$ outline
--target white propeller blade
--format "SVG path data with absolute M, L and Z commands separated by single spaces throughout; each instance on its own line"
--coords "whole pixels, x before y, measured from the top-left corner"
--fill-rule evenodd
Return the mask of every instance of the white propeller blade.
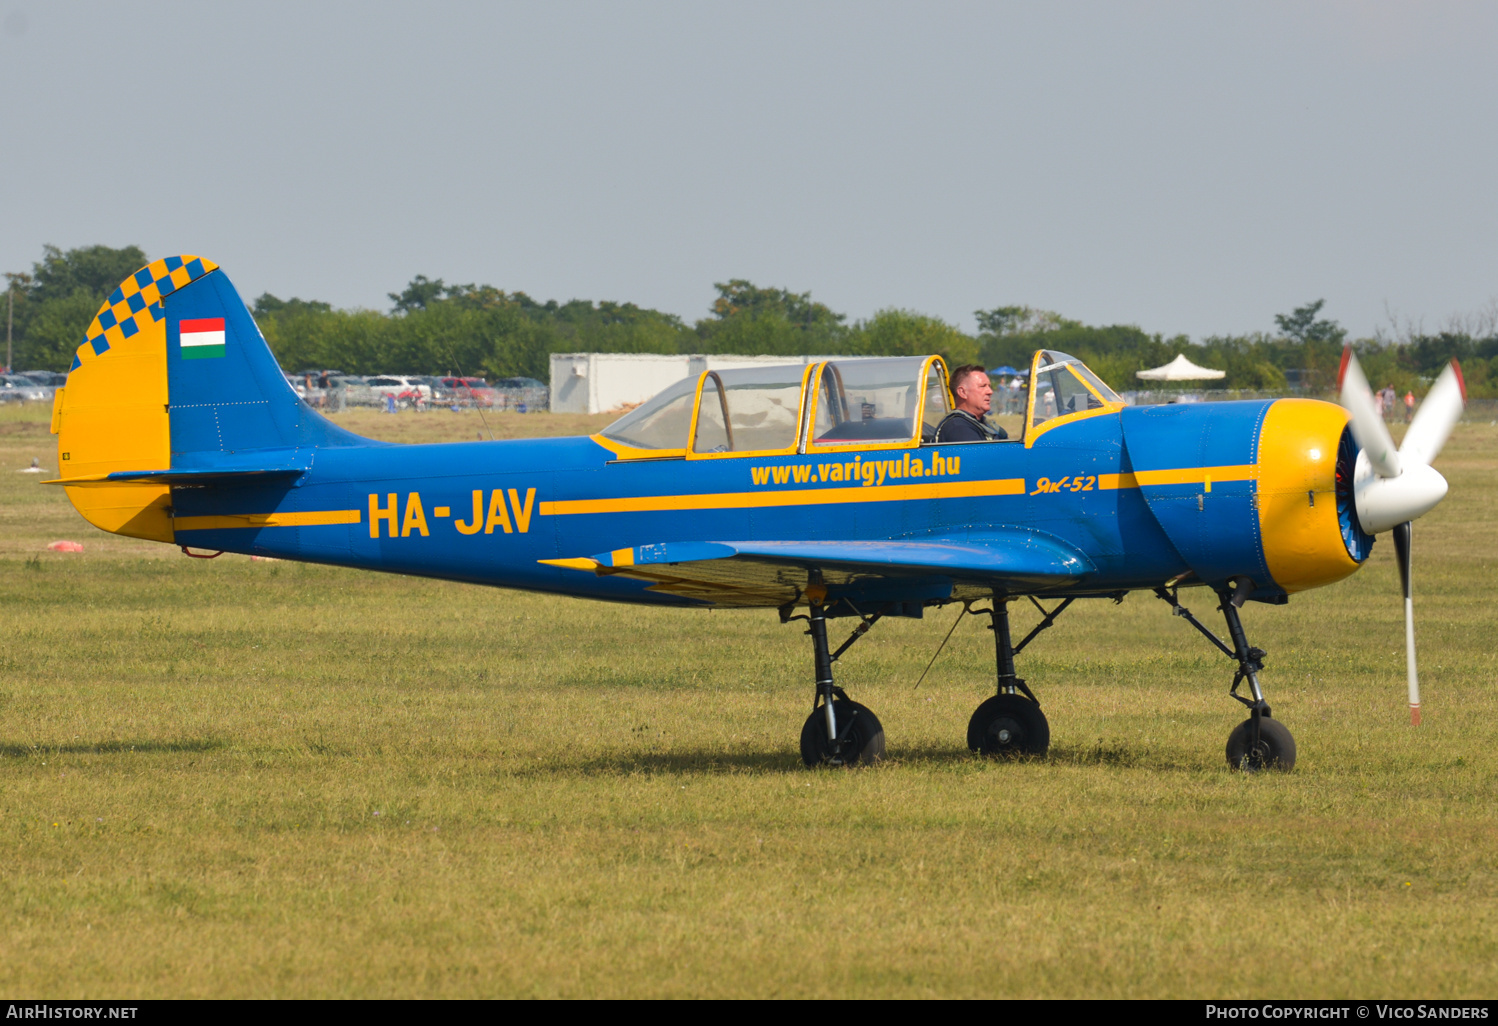
M 1412 525 L 1407 521 L 1395 527 L 1393 535 L 1403 591 L 1406 635 L 1408 695 L 1412 725 L 1419 726 L 1421 721 L 1419 688 L 1414 633 L 1414 619 L 1412 599 Z
M 1349 345 L 1344 351 L 1339 375 L 1341 388 L 1340 403 L 1351 415 L 1351 431 L 1374 472 L 1381 478 L 1394 478 L 1400 475 L 1402 464 L 1388 429 L 1376 408 L 1371 389 L 1355 355 Z M 1364 524 L 1365 530 L 1375 533 Z
M 1408 692 L 1412 724 L 1418 726 L 1421 720 L 1412 595 L 1412 521 L 1437 506 L 1449 488 L 1444 478 L 1430 466 L 1450 436 L 1464 406 L 1465 392 L 1459 365 L 1454 359 L 1440 374 L 1410 426 L 1401 449 L 1395 452 L 1390 434 L 1376 408 L 1370 387 L 1350 346 L 1344 350 L 1340 379 L 1342 405 L 1350 412 L 1350 428 L 1361 449 L 1354 472 L 1354 492 L 1357 520 L 1370 535 L 1392 529 L 1404 600 Z
M 1454 359 L 1441 373 L 1419 408 L 1400 448 L 1400 455 L 1406 460 L 1428 465 L 1435 459 L 1448 439 L 1464 408 L 1465 391 L 1459 365 Z

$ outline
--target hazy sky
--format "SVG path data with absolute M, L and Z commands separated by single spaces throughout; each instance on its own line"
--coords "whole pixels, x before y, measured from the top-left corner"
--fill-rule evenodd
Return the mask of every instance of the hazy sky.
M 856 318 L 893 305 L 935 314 L 971 329 L 975 308 L 1024 303 L 1087 321 L 1201 335 L 1272 329 L 1274 314 L 1323 296 L 1328 314 L 1363 335 L 1396 314 L 1433 325 L 1498 298 L 1498 3 L 1167 3 L 624 3 L 73 3 L 0 0 L 0 269 L 26 270 L 45 245 L 138 244 L 153 256 L 192 251 L 220 262 L 248 300 L 263 291 L 378 309 L 416 273 L 553 297 L 628 300 L 695 318 L 705 315 L 715 282 L 735 276 L 803 291 Z

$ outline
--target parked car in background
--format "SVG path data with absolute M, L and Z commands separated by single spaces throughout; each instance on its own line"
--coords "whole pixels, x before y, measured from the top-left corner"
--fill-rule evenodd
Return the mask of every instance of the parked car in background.
M 487 383 L 484 378 L 464 377 L 445 377 L 437 379 L 439 402 L 486 408 L 494 408 L 500 397 L 498 391 Z
M 28 370 L 18 372 L 20 376 L 27 378 L 39 384 L 55 389 L 66 385 L 67 375 L 59 372 L 47 371 Z
M 416 390 L 429 399 L 431 395 L 431 386 L 424 384 L 418 376 L 381 375 L 366 378 L 365 383 L 378 394 L 396 396 Z
M 55 391 L 51 386 L 38 383 L 30 378 L 19 374 L 0 375 L 0 402 L 52 402 Z
M 433 388 L 417 376 L 397 375 L 385 375 L 367 378 L 365 383 L 377 396 L 395 398 L 397 405 L 421 408 L 427 405 L 432 398 Z
M 363 377 L 352 375 L 330 375 L 325 393 L 324 408 L 330 412 L 337 412 L 352 407 L 372 407 L 383 405 L 384 399 L 370 388 Z

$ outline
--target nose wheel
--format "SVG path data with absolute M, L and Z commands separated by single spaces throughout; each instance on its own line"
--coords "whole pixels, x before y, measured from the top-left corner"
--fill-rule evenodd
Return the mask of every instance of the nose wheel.
M 1238 725 L 1230 735 L 1226 748 L 1227 761 L 1231 766 L 1245 772 L 1268 770 L 1288 771 L 1293 768 L 1296 757 L 1296 745 L 1290 731 L 1282 724 L 1265 714 L 1258 717 L 1257 731 L 1252 717 Z

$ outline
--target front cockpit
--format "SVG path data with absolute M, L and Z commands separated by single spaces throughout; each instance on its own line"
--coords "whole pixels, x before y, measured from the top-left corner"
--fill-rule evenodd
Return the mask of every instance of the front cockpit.
M 1124 400 L 1078 359 L 1061 352 L 1042 349 L 1033 355 L 1029 379 L 1031 383 L 1026 408 L 1026 440 L 1031 442 L 1036 434 L 1067 421 L 1102 412 L 1113 412 L 1125 405 Z

